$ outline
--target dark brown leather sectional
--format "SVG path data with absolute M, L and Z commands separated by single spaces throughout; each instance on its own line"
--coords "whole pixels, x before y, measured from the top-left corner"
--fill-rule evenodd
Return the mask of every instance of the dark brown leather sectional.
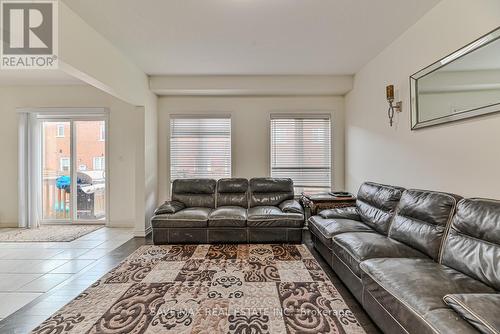
M 314 245 L 362 305 L 373 320 L 385 333 L 480 333 L 499 334 L 500 327 L 500 202 L 486 199 L 462 199 L 457 195 L 421 190 L 407 190 L 403 188 L 367 182 L 359 190 L 356 207 L 322 211 L 309 219 L 309 228 L 312 234 Z
M 292 179 L 266 178 L 254 178 L 249 181 L 242 178 L 232 178 L 215 181 L 211 179 L 190 179 L 174 180 L 172 187 L 172 198 L 157 209 L 152 220 L 153 238 L 154 244 L 179 243 L 214 243 L 279 242 L 300 243 L 302 239 L 302 231 L 304 224 L 304 215 L 303 208 L 294 198 L 294 191 Z

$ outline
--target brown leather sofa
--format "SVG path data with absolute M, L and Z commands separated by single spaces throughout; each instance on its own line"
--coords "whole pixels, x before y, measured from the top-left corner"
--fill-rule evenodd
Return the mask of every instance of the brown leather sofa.
M 159 207 L 152 218 L 153 240 L 154 244 L 179 243 L 220 243 L 273 242 L 300 243 L 302 239 L 302 231 L 304 224 L 304 215 L 303 208 L 294 198 L 293 180 L 284 178 L 254 178 L 250 180 L 239 178 L 229 178 L 216 181 L 211 179 L 192 179 L 174 180 L 172 187 L 172 199 Z
M 367 182 L 359 190 L 356 207 L 322 211 L 309 219 L 309 228 L 312 234 L 314 245 L 362 305 L 373 320 L 385 333 L 500 333 L 500 202 L 482 199 L 463 199 L 455 195 L 431 191 L 413 190 Z

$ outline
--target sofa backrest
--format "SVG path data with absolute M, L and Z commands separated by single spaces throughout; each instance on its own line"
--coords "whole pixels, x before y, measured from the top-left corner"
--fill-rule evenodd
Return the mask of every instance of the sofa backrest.
M 405 190 L 402 195 L 396 210 L 396 214 L 390 227 L 389 232 L 389 237 L 406 244 L 418 250 L 427 255 L 438 262 L 440 248 L 443 240 L 444 235 L 450 223 L 455 211 L 457 203 L 460 197 L 455 195 L 437 192 L 421 190 Z
M 277 206 L 285 200 L 292 199 L 294 198 L 294 194 L 293 181 L 288 178 L 252 178 L 249 183 L 250 187 L 250 207 L 261 206 Z
M 443 249 L 441 259 L 441 263 L 483 282 L 496 290 L 500 290 L 500 201 L 481 199 L 462 199 L 457 206 L 457 211 L 454 217 L 450 228 L 443 244 Z
M 370 182 L 364 182 L 361 186 L 358 192 L 356 205 L 358 213 L 360 216 L 363 222 L 382 234 L 387 235 L 389 227 L 402 194 L 404 190 L 404 188 Z
M 248 188 L 249 183 L 247 179 L 241 178 L 226 178 L 224 179 L 220 179 L 217 181 L 216 204 L 217 207 L 226 206 L 237 206 L 245 208 L 248 208 Z
M 216 181 L 212 179 L 177 179 L 173 181 L 172 190 L 172 200 L 182 202 L 187 207 L 200 207 L 215 208 L 215 197 Z

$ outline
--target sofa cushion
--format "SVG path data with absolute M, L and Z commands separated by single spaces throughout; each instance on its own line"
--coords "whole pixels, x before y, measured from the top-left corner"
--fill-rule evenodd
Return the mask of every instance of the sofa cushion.
M 444 302 L 455 311 L 463 318 L 484 334 L 500 334 L 500 294 L 451 294 L 444 297 Z
M 277 206 L 286 200 L 294 198 L 294 194 L 293 181 L 288 178 L 254 178 L 249 181 L 250 191 L 250 207 L 261 206 Z
M 393 239 L 397 240 L 418 250 L 437 261 L 441 244 L 446 230 L 455 212 L 458 196 L 437 192 L 418 190 L 406 190 L 403 193 L 397 208 L 396 214 L 389 230 L 389 236 Z
M 457 212 L 453 219 L 452 224 L 444 243 L 441 262 L 446 265 L 466 274 L 500 291 L 500 201 L 481 199 L 462 199 L 457 206 Z
M 152 218 L 152 227 L 207 227 L 208 217 L 212 209 L 201 207 L 192 207 L 190 208 L 186 208 L 173 214 L 167 214 L 157 215 Z
M 303 226 L 304 220 L 304 215 L 296 213 L 286 213 L 282 212 L 280 208 L 273 206 L 256 206 L 248 209 L 247 218 L 247 226 L 260 227 L 293 227 L 298 228 Z
M 377 233 L 358 233 L 344 233 L 334 236 L 332 240 L 332 249 L 336 256 L 355 274 L 359 277 L 361 276 L 359 265 L 364 260 L 376 258 L 427 258 L 426 255 L 402 243 Z
M 219 207 L 210 212 L 208 219 L 208 226 L 211 227 L 246 227 L 247 209 L 237 206 L 222 206 L 224 207 Z
M 172 214 L 181 210 L 185 208 L 185 206 L 183 203 L 176 201 L 166 201 L 166 202 L 157 208 L 154 213 L 155 215 L 168 214 Z
M 375 231 L 363 223 L 358 221 L 347 219 L 326 219 L 318 215 L 309 217 L 308 223 L 308 227 L 312 233 L 313 233 L 322 240 L 322 241 L 327 247 L 331 248 L 332 240 L 333 236 L 341 233 L 352 232 L 375 232 Z
M 361 221 L 361 218 L 358 213 L 356 207 L 342 207 L 344 208 L 339 208 L 323 210 L 318 213 L 321 217 L 326 218 L 331 218 L 335 219 L 336 218 L 349 219 L 359 221 Z
M 237 206 L 245 208 L 248 208 L 248 180 L 243 178 L 224 178 L 217 181 L 216 203 L 217 207 L 228 206 Z
M 172 200 L 183 203 L 187 207 L 198 207 L 215 208 L 215 197 L 216 181 L 211 179 L 177 179 L 173 181 L 172 188 Z
M 357 211 L 362 221 L 380 233 L 387 235 L 389 227 L 402 194 L 404 190 L 403 188 L 369 182 L 367 182 L 362 184 L 358 192 L 356 204 Z
M 451 268 L 439 264 L 429 259 L 400 259 L 382 258 L 362 261 L 360 265 L 365 292 L 370 294 L 404 327 L 411 333 L 433 333 L 437 332 L 448 333 L 452 327 L 454 333 L 474 333 L 474 329 L 443 303 L 443 297 L 448 294 L 463 293 L 492 293 L 493 289 L 482 283 Z
M 305 213 L 303 208 L 297 200 L 293 199 L 289 199 L 282 202 L 279 206 L 279 207 L 283 212 L 288 213 L 297 213 L 301 214 Z

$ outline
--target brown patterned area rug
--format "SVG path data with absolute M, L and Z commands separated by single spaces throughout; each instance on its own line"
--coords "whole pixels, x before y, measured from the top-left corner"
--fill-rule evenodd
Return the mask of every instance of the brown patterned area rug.
M 265 333 L 365 333 L 357 320 L 325 273 L 304 245 L 167 245 L 163 246 L 144 246 L 138 249 L 118 266 L 33 330 L 34 333 L 222 333 L 254 334 Z

